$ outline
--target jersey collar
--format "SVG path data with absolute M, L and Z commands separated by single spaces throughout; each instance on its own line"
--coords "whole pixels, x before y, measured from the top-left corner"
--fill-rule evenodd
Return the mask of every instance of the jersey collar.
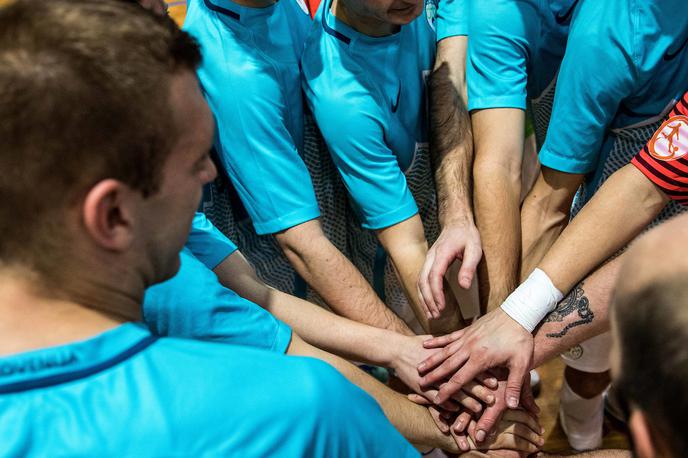
M 357 31 L 348 25 L 341 21 L 331 12 L 332 0 L 324 0 L 322 3 L 321 16 L 322 26 L 325 32 L 331 35 L 345 44 L 350 45 L 355 42 L 359 42 L 371 45 L 387 44 L 397 41 L 405 26 L 401 26 L 400 31 L 393 34 L 380 37 L 372 37 Z
M 267 17 L 274 13 L 277 3 L 271 5 L 263 8 L 255 8 L 243 6 L 230 0 L 203 0 L 206 7 L 210 10 L 227 17 L 240 23 L 245 24 L 256 18 Z
M 57 385 L 84 378 L 106 370 L 134 356 L 152 344 L 158 339 L 142 324 L 127 323 L 89 339 L 65 345 L 18 354 L 0 358 L 0 394 L 15 393 Z

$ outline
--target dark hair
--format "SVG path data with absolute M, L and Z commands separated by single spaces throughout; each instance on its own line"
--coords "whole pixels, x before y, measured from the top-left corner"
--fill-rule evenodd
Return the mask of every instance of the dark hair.
M 649 285 L 631 292 L 619 294 L 615 299 L 614 317 L 618 327 L 621 361 L 619 384 L 628 401 L 641 409 L 647 417 L 652 430 L 670 450 L 673 456 L 688 456 L 688 438 L 683 431 L 684 425 L 688 424 L 688 284 L 682 272 L 658 280 Z
M 135 4 L 112 0 L 17 0 L 0 9 L 0 263 L 23 264 L 36 268 L 39 260 L 64 245 L 62 230 L 66 209 L 73 205 L 97 182 L 106 178 L 118 179 L 147 196 L 156 192 L 161 178 L 161 170 L 175 140 L 170 105 L 170 76 L 182 69 L 195 70 L 201 59 L 199 47 L 192 37 L 179 29 L 170 18 L 156 16 Z

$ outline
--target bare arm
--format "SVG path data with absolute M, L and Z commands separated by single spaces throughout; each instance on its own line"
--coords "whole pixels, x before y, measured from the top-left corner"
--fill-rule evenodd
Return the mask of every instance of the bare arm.
M 408 219 L 389 227 L 376 231 L 377 237 L 389 256 L 395 268 L 396 272 L 407 298 L 424 330 L 430 333 L 450 332 L 458 327 L 460 322 L 457 307 L 453 301 L 448 307 L 446 311 L 440 319 L 429 319 L 417 293 L 417 284 L 420 272 L 428 251 L 428 246 L 419 214 Z
M 555 241 L 568 222 L 573 199 L 583 179 L 583 175 L 563 173 L 543 166 L 541 171 L 532 189 L 524 200 L 521 210 L 522 254 L 522 263 L 520 281 L 524 280 L 534 269 Z
M 323 232 L 320 222 L 316 219 L 301 224 L 274 235 L 290 262 L 306 282 L 317 291 L 334 312 L 356 321 L 408 335 L 414 335 L 409 327 L 379 299 L 370 285 L 355 267 L 327 238 Z
M 466 109 L 466 91 L 465 70 L 467 43 L 467 36 L 452 36 L 444 39 L 438 43 L 435 65 L 430 83 L 431 111 L 431 151 L 433 158 L 438 199 L 439 218 L 442 230 L 438 239 L 428 252 L 418 283 L 423 303 L 436 319 L 445 308 L 443 285 L 444 277 L 451 263 L 458 260 L 461 264 L 457 279 L 460 286 L 466 289 L 470 288 L 477 265 L 482 255 L 480 237 L 474 223 L 471 176 L 473 161 L 473 141 L 469 115 Z
M 575 345 L 609 330 L 609 323 L 608 312 L 612 297 L 612 291 L 625 255 L 622 255 L 603 265 L 575 287 L 558 305 L 554 311 L 547 315 L 540 326 L 534 333 L 534 346 L 532 367 L 536 367 L 559 355 Z
M 629 164 L 612 175 L 569 225 L 539 264 L 540 268 L 547 273 L 557 288 L 562 291 L 569 291 L 586 275 L 637 236 L 661 211 L 669 201 L 665 194 L 650 181 L 634 166 Z
M 482 295 L 489 311 L 498 307 L 517 285 L 520 264 L 521 242 L 520 201 L 521 183 L 520 175 L 524 141 L 525 114 L 522 109 L 483 109 L 472 114 L 472 122 L 475 148 L 474 177 L 474 199 L 476 220 L 482 242 L 485 272 L 481 272 L 480 278 Z

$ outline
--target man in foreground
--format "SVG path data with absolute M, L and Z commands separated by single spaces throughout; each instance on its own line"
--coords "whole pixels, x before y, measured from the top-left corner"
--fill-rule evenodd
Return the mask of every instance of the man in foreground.
M 104 1 L 18 1 L 0 10 L 0 167 L 5 171 L 0 182 L 0 210 L 3 239 L 0 248 L 0 355 L 0 428 L 4 453 L 11 456 L 45 455 L 59 450 L 62 454 L 151 456 L 212 454 L 245 456 L 360 455 L 416 456 L 415 450 L 393 428 L 374 401 L 325 364 L 311 359 L 291 358 L 231 346 L 153 337 L 147 329 L 129 322 L 139 319 L 144 288 L 172 276 L 179 267 L 179 251 L 186 240 L 203 185 L 215 177 L 215 169 L 207 155 L 212 139 L 212 119 L 193 72 L 201 57 L 196 44 L 167 18 L 156 18 L 133 5 Z

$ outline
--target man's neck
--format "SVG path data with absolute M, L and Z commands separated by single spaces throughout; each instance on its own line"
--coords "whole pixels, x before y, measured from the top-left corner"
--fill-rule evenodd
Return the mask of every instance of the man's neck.
M 139 314 L 140 306 L 134 298 L 119 294 L 110 289 L 96 293 L 96 288 L 84 287 L 78 294 L 78 299 L 64 291 L 49 291 L 45 288 L 34 286 L 40 283 L 39 277 L 31 274 L 5 270 L 0 270 L 0 356 L 35 350 L 47 347 L 62 345 L 92 337 L 131 320 L 134 316 L 124 316 L 121 311 L 131 311 L 131 315 Z
M 276 0 L 232 0 L 236 3 L 242 6 L 253 8 L 263 8 L 271 6 L 276 3 Z
M 358 15 L 349 9 L 343 1 L 339 0 L 333 0 L 331 11 L 336 18 L 360 33 L 373 37 L 381 37 L 393 34 L 399 30 L 399 26 L 387 23 L 374 18 L 366 17 Z

